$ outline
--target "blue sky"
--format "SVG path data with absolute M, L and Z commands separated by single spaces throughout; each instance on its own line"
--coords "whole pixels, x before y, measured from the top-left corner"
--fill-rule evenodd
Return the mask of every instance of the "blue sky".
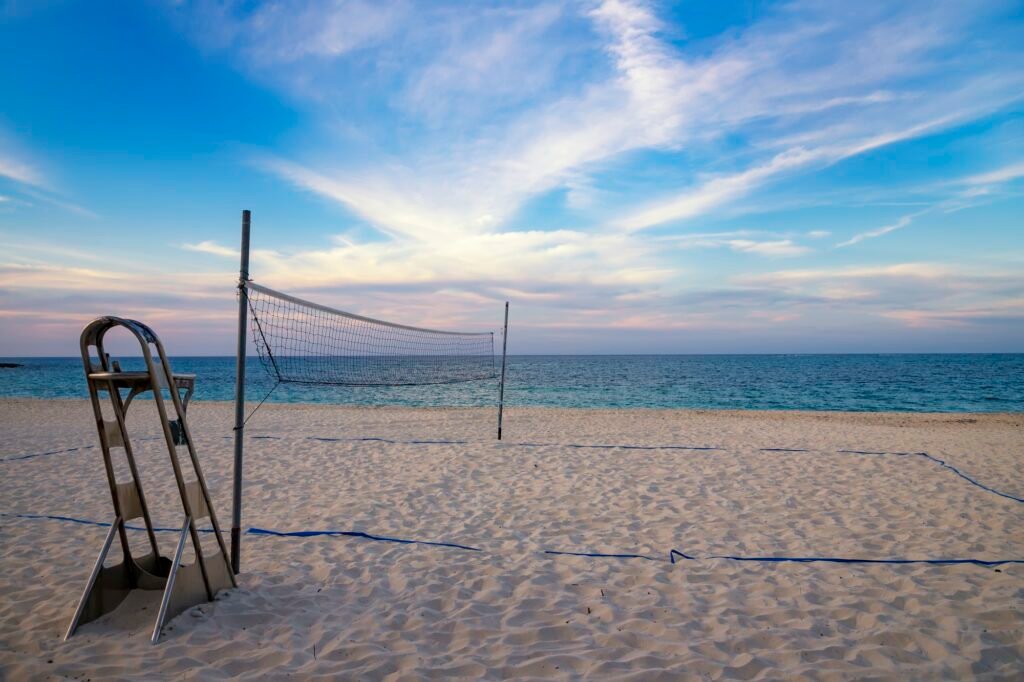
M 265 285 L 371 316 L 426 326 L 472 330 L 497 328 L 504 300 L 512 301 L 510 351 L 531 353 L 1024 351 L 1024 8 L 1020 2 L 543 2 L 297 2 L 0 3 L 0 356 L 76 354 L 79 329 L 101 313 L 135 317 L 154 325 L 174 354 L 231 354 L 240 210 L 253 210 L 253 278 Z

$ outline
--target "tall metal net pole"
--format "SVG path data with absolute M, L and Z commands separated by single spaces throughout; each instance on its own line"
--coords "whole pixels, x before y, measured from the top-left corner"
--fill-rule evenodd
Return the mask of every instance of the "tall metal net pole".
M 251 214 L 249 210 L 243 210 L 239 284 L 236 371 L 233 484 L 233 501 L 231 539 L 231 558 L 232 568 L 235 574 L 240 573 L 240 553 L 243 447 L 245 389 L 245 371 L 247 328 L 247 283 L 249 279 L 250 224 Z
M 500 441 L 502 438 L 503 398 L 505 379 L 506 356 L 507 348 L 507 338 L 508 322 L 509 304 L 507 300 L 505 304 L 505 309 L 503 333 L 503 344 L 502 357 L 501 374 L 499 388 L 498 425 L 497 439 Z

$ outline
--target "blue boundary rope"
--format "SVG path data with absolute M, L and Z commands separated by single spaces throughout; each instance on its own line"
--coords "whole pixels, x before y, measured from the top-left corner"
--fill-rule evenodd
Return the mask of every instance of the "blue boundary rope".
M 593 558 L 639 559 L 643 559 L 653 561 L 659 561 L 656 557 L 641 554 L 625 553 L 606 553 L 584 552 L 558 551 L 556 550 L 544 550 L 543 553 L 549 555 L 554 555 L 571 556 Z
M 968 564 L 988 567 L 1009 564 L 1024 564 L 1024 560 L 985 560 L 970 558 L 965 559 L 957 558 L 925 559 L 872 559 L 828 557 L 750 557 L 719 555 L 708 556 L 707 559 L 722 559 L 747 562 L 771 562 L 775 563 L 788 562 L 804 563 L 821 562 L 849 564 L 912 564 L 953 565 Z
M 319 530 L 301 531 L 278 531 L 254 527 L 244 530 L 247 535 L 289 537 L 341 536 L 359 538 L 373 541 L 406 544 L 415 544 L 454 548 L 472 551 L 484 551 L 480 549 L 463 544 L 400 538 L 371 534 L 359 531 Z M 100 527 L 110 527 L 112 523 L 58 515 L 0 512 L 0 516 L 7 516 L 17 518 L 43 520 L 53 520 Z M 154 532 L 180 532 L 182 528 L 160 527 L 154 527 Z M 136 531 L 146 531 L 145 527 L 126 524 L 125 529 Z M 213 528 L 197 528 L 198 532 L 205 533 L 214 533 Z
M 985 485 L 963 473 L 955 467 L 925 452 L 913 453 L 934 462 L 951 471 L 961 478 L 978 487 L 989 492 L 1020 503 L 1024 503 L 1024 498 L 1014 496 L 1010 494 L 1002 492 Z
M 0 462 L 7 462 L 31 459 L 34 458 L 62 454 L 90 449 L 94 447 L 93 445 L 87 445 L 58 450 L 50 451 L 46 452 L 17 455 L 8 456 L 0 460 Z
M 686 560 L 698 560 L 697 557 L 692 556 L 675 549 L 671 549 L 669 552 L 669 559 L 670 563 L 675 564 L 677 561 L 676 556 Z
M 336 530 L 316 531 L 294 531 L 286 532 L 252 527 L 246 530 L 246 534 L 281 537 L 301 537 L 334 536 L 350 537 L 382 542 L 387 542 L 403 544 L 416 544 L 460 549 L 469 551 L 482 552 L 482 549 L 462 544 L 434 541 L 428 541 L 376 535 L 358 531 L 340 531 Z
M 938 458 L 926 452 L 883 452 L 848 450 L 837 450 L 836 452 L 844 454 L 867 455 L 886 455 L 907 457 L 912 456 L 921 457 L 937 464 L 942 467 L 951 471 L 959 477 L 973 485 L 986 491 L 1005 498 L 1020 503 L 1024 503 L 1024 498 L 1018 497 L 998 490 L 986 485 L 975 479 L 965 474 L 957 468 Z
M 635 450 L 666 450 L 721 451 L 725 448 L 715 447 L 680 445 L 656 445 L 652 446 L 634 445 L 610 444 L 580 444 L 570 443 L 566 444 L 556 443 L 512 442 L 504 443 L 505 446 L 532 447 L 564 447 L 578 449 L 612 449 Z
M 991 567 L 1007 564 L 1024 564 L 1024 559 L 987 560 L 972 558 L 906 559 L 878 559 L 827 557 L 750 557 L 727 555 L 709 555 L 702 560 L 725 560 L 745 562 L 776 563 L 808 563 L 819 562 L 849 564 L 882 564 L 897 565 L 916 564 L 939 565 L 971 565 Z M 280 531 L 251 527 L 244 531 L 248 535 L 271 537 L 348 537 L 373 541 L 403 544 L 414 544 L 488 553 L 483 549 L 457 543 L 419 540 L 371 534 L 365 532 L 332 530 Z M 651 561 L 660 561 L 657 557 L 634 553 L 610 553 L 543 550 L 544 555 L 581 557 L 582 558 L 641 559 Z M 0 516 L 28 519 L 53 520 L 100 527 L 110 527 L 110 523 L 57 515 L 0 512 Z M 703 559 L 672 548 L 668 553 L 669 564 L 677 564 L 680 560 L 699 561 Z M 180 532 L 181 528 L 169 528 L 159 527 L 153 529 L 158 532 Z M 128 530 L 145 531 L 145 527 L 126 525 Z M 213 528 L 200 528 L 199 532 L 212 534 Z
M 109 527 L 113 524 L 109 522 L 104 522 L 59 515 L 53 515 L 22 513 L 16 513 L 0 512 L 0 516 L 8 516 L 18 518 L 42 520 L 54 520 L 99 527 Z M 154 532 L 180 532 L 182 528 L 158 527 L 154 527 Z M 136 531 L 145 531 L 146 527 L 125 524 L 125 529 Z M 213 528 L 198 528 L 197 531 L 201 533 L 213 533 Z
M 883 456 L 916 456 L 924 458 L 952 472 L 960 478 L 977 487 L 988 492 L 1019 503 L 1024 503 L 1024 498 L 997 490 L 965 474 L 957 468 L 938 458 L 924 452 L 871 451 L 864 450 L 842 449 L 833 452 L 840 454 Z M 577 449 L 614 449 L 652 451 L 657 450 L 715 451 L 724 451 L 726 448 L 703 446 L 679 445 L 651 445 L 584 444 L 570 443 L 566 444 L 552 443 L 517 442 L 504 444 L 504 446 L 533 447 L 565 447 Z M 396 440 L 377 437 L 357 437 L 347 438 L 308 436 L 304 439 L 322 442 L 375 442 L 410 445 L 469 444 L 469 441 L 455 440 Z M 82 446 L 46 452 L 10 456 L 0 459 L 0 463 L 9 462 L 70 453 L 93 448 L 93 445 Z M 758 452 L 771 452 L 780 453 L 793 452 L 800 453 L 815 452 L 814 450 L 795 448 L 760 448 Z M 253 435 L 249 438 L 261 440 L 283 440 L 281 436 L 261 435 Z M 160 440 L 160 436 L 137 439 L 143 441 Z
M 305 436 L 306 440 L 313 440 L 323 442 L 379 442 L 389 444 L 433 445 L 436 444 L 468 444 L 468 441 L 454 440 L 409 440 L 405 441 L 388 439 L 379 437 L 354 437 L 346 438 Z

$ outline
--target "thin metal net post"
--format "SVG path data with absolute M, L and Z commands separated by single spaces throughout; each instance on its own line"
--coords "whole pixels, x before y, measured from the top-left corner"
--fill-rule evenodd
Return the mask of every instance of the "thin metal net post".
M 233 573 L 237 575 L 240 571 L 242 476 L 244 441 L 244 424 L 246 335 L 248 305 L 246 288 L 248 280 L 251 216 L 249 209 L 242 212 L 242 235 L 238 292 L 239 299 L 237 335 L 234 446 L 233 502 L 231 536 L 231 560 Z

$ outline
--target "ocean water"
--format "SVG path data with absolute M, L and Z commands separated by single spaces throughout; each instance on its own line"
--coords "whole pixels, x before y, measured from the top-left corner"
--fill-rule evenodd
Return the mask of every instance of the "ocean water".
M 506 406 L 825 410 L 859 411 L 1024 412 L 1024 354 L 866 354 L 862 355 L 656 355 L 608 356 L 509 356 L 506 385 Z M 497 380 L 425 387 L 366 388 L 326 387 L 285 384 L 277 387 L 267 402 L 424 406 L 494 406 L 497 400 Z M 88 397 L 79 358 L 0 358 L 0 362 L 23 363 L 23 367 L 0 370 L 0 397 L 81 398 Z M 182 357 L 171 360 L 175 371 L 197 373 L 196 400 L 232 400 L 234 391 L 234 357 Z M 247 401 L 259 401 L 274 384 L 256 358 L 250 358 L 247 367 Z M 141 358 L 122 358 L 124 369 L 142 368 Z

